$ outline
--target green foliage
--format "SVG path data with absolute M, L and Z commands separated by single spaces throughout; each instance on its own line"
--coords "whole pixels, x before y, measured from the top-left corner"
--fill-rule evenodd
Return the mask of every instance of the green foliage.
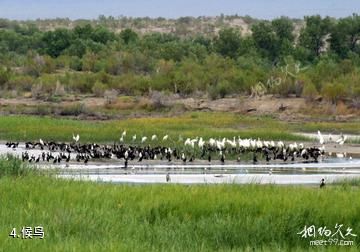
M 60 55 L 63 51 L 71 45 L 72 41 L 72 34 L 69 30 L 65 29 L 56 29 L 55 31 L 51 31 L 47 32 L 44 34 L 42 39 L 43 41 L 46 45 L 45 52 L 52 57 L 56 57 Z
M 217 39 L 215 40 L 214 45 L 218 53 L 226 57 L 236 58 L 238 54 L 238 52 L 241 46 L 241 37 L 240 33 L 236 30 L 232 28 L 228 28 L 228 29 L 221 30 Z
M 311 54 L 311 60 L 319 56 L 320 56 L 321 52 L 326 50 L 324 47 L 327 40 L 327 35 L 331 32 L 332 23 L 330 17 L 322 18 L 318 15 L 316 16 L 309 16 L 305 17 L 305 23 L 306 21 L 305 27 L 301 30 L 300 34 L 299 45 L 309 50 Z
M 4 86 L 10 79 L 11 75 L 11 73 L 10 69 L 6 68 L 1 68 L 0 66 L 0 88 Z
M 355 53 L 360 53 L 360 47 L 358 42 L 360 41 L 360 16 L 357 14 L 353 14 L 353 16 L 340 19 L 336 25 L 334 26 L 330 40 L 331 49 L 335 51 L 340 57 L 344 58 L 348 56 L 350 52 Z
M 106 89 L 106 85 L 105 85 L 102 83 L 98 81 L 97 81 L 92 88 L 92 92 L 98 97 L 102 97 L 103 96 Z
M 315 85 L 314 84 L 310 82 L 310 83 L 305 84 L 305 86 L 303 90 L 302 95 L 304 97 L 311 101 L 315 99 L 318 94 L 318 90 L 317 92 Z
M 82 61 L 79 57 L 75 56 L 72 56 L 70 62 L 70 66 L 69 64 L 70 69 L 77 71 L 81 71 L 83 67 L 82 62 Z
M 136 42 L 138 40 L 138 36 L 137 33 L 130 29 L 126 29 L 120 32 L 120 38 L 125 42 L 123 43 L 128 44 Z
M 270 21 L 253 20 L 246 16 L 244 20 L 250 23 L 252 34 L 242 35 L 239 29 L 226 24 L 239 16 L 222 16 L 217 18 L 215 23 L 202 28 L 204 31 L 195 35 L 187 26 L 196 26 L 200 20 L 210 21 L 204 17 L 198 19 L 189 17 L 166 21 L 175 24 L 177 31 L 172 33 L 147 33 L 139 35 L 136 31 L 152 22 L 154 26 L 165 19 L 137 19 L 102 17 L 95 21 L 80 20 L 72 21 L 73 29 L 56 28 L 42 31 L 42 21 L 20 22 L 0 19 L 0 47 L 0 90 L 15 89 L 20 96 L 22 92 L 33 91 L 34 96 L 50 96 L 56 88 L 56 80 L 60 80 L 67 92 L 101 95 L 103 88 L 99 83 L 125 94 L 149 94 L 153 90 L 180 94 L 186 96 L 194 94 L 207 94 L 214 99 L 234 94 L 250 94 L 253 87 L 260 82 L 267 86 L 268 80 L 281 78 L 281 85 L 274 87 L 266 87 L 268 92 L 285 96 L 294 94 L 299 96 L 303 93 L 307 98 L 315 90 L 306 83 L 311 82 L 318 91 L 332 101 L 347 98 L 345 101 L 357 99 L 360 80 L 359 15 L 354 15 L 336 20 L 314 16 L 305 17 L 305 24 L 299 34 L 295 34 L 294 25 L 301 25 L 301 20 L 292 20 L 284 16 Z M 338 82 L 346 91 L 341 94 L 342 98 L 330 98 Z M 59 19 L 59 28 L 71 25 L 68 19 Z M 295 66 L 306 69 L 305 73 L 295 73 Z M 283 73 L 284 67 L 291 67 L 292 75 Z M 217 36 L 208 36 L 214 32 L 215 28 L 220 28 Z M 120 22 L 125 22 L 120 25 L 121 33 L 114 33 Z M 53 81 L 47 82 L 48 75 L 54 75 Z M 311 90 L 302 93 L 304 85 Z M 40 95 L 41 90 L 47 95 Z M 129 22 L 134 26 L 126 26 Z
M 0 156 L 0 179 L 5 176 L 15 177 L 19 177 L 24 176 L 35 170 L 33 170 L 19 159 L 14 156 L 10 155 L 5 155 L 7 156 Z
M 276 59 L 279 49 L 279 39 L 276 35 L 276 34 L 273 30 L 272 24 L 267 22 L 263 21 L 252 26 L 251 31 L 252 29 L 252 35 L 256 46 L 260 52 L 264 57 L 268 57 L 272 60 Z
M 322 94 L 323 94 L 325 98 L 334 104 L 337 104 L 338 101 L 342 99 L 346 96 L 346 92 L 344 87 L 345 86 L 340 83 L 332 83 L 334 84 L 327 83 L 329 84 L 325 84 L 322 90 Z

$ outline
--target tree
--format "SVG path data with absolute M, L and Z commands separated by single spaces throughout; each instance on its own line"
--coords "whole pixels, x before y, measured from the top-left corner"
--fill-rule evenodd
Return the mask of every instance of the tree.
M 294 41 L 295 37 L 293 33 L 294 31 L 294 27 L 293 23 L 289 18 L 285 17 L 280 17 L 282 18 L 274 19 L 271 23 L 272 28 L 275 33 L 276 34 L 279 45 L 278 50 L 279 50 L 279 54 L 283 56 L 292 55 L 293 53 Z
M 71 45 L 67 50 L 67 53 L 72 56 L 77 56 L 81 58 L 86 52 L 86 42 L 85 44 L 84 40 L 77 38 L 79 39 L 74 40 Z
M 271 23 L 271 25 L 275 33 L 280 41 L 282 42 L 286 40 L 292 43 L 294 42 L 294 33 L 293 35 L 294 27 L 293 23 L 289 18 L 285 17 L 281 17 L 281 18 L 274 19 Z
M 311 54 L 312 60 L 316 57 L 320 56 L 321 52 L 325 51 L 325 46 L 328 39 L 328 36 L 331 30 L 332 23 L 329 17 L 323 19 L 318 15 L 316 16 L 309 16 L 305 17 L 305 27 L 300 31 L 299 45 L 309 50 Z
M 227 28 L 220 31 L 218 36 L 214 43 L 215 50 L 220 54 L 226 57 L 235 58 L 238 56 L 238 50 L 240 49 L 241 45 L 241 36 L 238 30 L 236 30 L 232 28 Z
M 73 31 L 74 35 L 78 38 L 85 40 L 90 39 L 92 35 L 94 30 L 90 24 L 87 24 L 83 26 L 76 26 Z
M 120 32 L 120 38 L 125 42 L 123 43 L 128 44 L 136 42 L 138 40 L 138 36 L 136 32 L 135 32 L 131 29 L 128 28 Z
M 94 29 L 91 35 L 91 39 L 96 42 L 100 43 L 105 44 L 109 41 L 111 41 L 115 40 L 115 36 L 114 33 L 110 32 L 109 30 L 105 28 L 100 26 L 101 27 L 96 27 L 96 29 Z
M 45 33 L 42 40 L 45 44 L 45 52 L 52 57 L 57 57 L 67 48 L 71 45 L 72 39 L 72 35 L 70 31 L 65 29 L 57 29 L 54 31 L 50 31 Z
M 353 16 L 340 19 L 338 23 L 334 26 L 330 40 L 331 44 L 331 50 L 338 54 L 341 58 L 346 58 L 349 54 L 349 52 L 360 53 L 360 48 L 359 44 L 360 38 L 360 16 L 354 13 Z
M 251 29 L 253 34 L 252 34 L 255 44 L 259 51 L 262 55 L 271 59 L 271 60 L 275 60 L 278 56 L 280 47 L 279 40 L 277 36 L 272 27 L 271 23 L 265 22 L 267 21 L 263 21 L 253 25 Z

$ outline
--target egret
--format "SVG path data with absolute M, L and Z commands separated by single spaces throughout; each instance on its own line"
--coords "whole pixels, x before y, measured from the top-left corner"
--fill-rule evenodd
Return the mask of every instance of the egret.
M 156 135 L 152 135 L 151 140 L 153 141 L 157 139 L 157 136 Z
M 345 142 L 347 138 L 347 136 L 345 136 L 342 134 L 341 133 L 340 137 L 336 142 L 340 144 L 341 145 L 343 145 Z
M 141 142 L 144 143 L 147 139 L 147 137 L 146 136 L 142 137 L 142 138 Z
M 78 142 L 80 138 L 79 134 L 76 135 L 76 137 L 73 133 L 73 140 L 76 142 Z
M 133 135 L 132 140 L 133 142 L 136 141 L 136 137 L 137 139 L 136 135 L 137 134 Z
M 122 137 L 125 137 L 126 135 L 126 131 L 125 129 L 122 133 Z
M 325 142 L 323 137 L 320 131 L 318 129 L 318 134 L 319 142 L 322 146 L 324 143 Z
M 167 140 L 169 136 L 167 135 L 165 135 L 162 140 L 165 141 Z

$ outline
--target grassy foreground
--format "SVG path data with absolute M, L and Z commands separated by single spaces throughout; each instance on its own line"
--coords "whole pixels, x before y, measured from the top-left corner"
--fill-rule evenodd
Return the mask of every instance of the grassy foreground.
M 360 235 L 360 217 L 359 184 L 327 186 L 322 190 L 316 187 L 243 185 L 190 186 L 178 185 L 125 185 L 101 184 L 89 182 L 67 181 L 33 173 L 19 174 L 20 167 L 16 160 L 0 160 L 0 170 L 10 166 L 14 167 L 0 177 L 0 251 L 230 251 L 295 251 L 314 250 L 309 244 L 309 239 L 303 239 L 297 233 L 307 225 L 326 226 L 333 230 L 336 223 L 344 224 L 344 228 L 351 227 L 354 233 Z M 33 240 L 9 237 L 9 234 L 14 227 L 19 231 L 24 226 L 44 226 L 45 239 L 34 238 Z M 325 246 L 316 248 L 325 251 L 359 251 L 359 237 L 353 237 L 354 245 L 349 247 Z
M 319 129 L 323 131 L 336 132 L 358 133 L 360 130 L 360 124 L 355 122 L 337 123 L 322 122 L 318 123 L 311 122 L 305 123 L 304 122 L 292 123 L 283 122 L 268 116 L 254 117 L 228 113 L 202 112 L 193 112 L 174 117 L 144 118 L 140 118 L 112 121 L 86 121 L 63 119 L 58 119 L 47 117 L 21 116 L 4 116 L 0 117 L 0 139 L 5 140 L 19 141 L 45 139 L 43 140 L 72 141 L 72 134 L 80 133 L 80 141 L 85 142 L 109 142 L 118 141 L 123 130 L 128 132 L 126 141 L 130 142 L 132 135 L 137 134 L 138 140 L 145 135 L 150 138 L 152 134 L 157 134 L 159 139 L 168 134 L 175 143 L 181 134 L 182 137 L 192 137 L 201 136 L 206 139 L 210 137 L 227 137 L 240 136 L 244 138 L 250 137 L 271 140 L 275 140 L 304 141 L 306 138 L 292 134 L 292 132 L 299 131 L 304 131 L 315 132 Z

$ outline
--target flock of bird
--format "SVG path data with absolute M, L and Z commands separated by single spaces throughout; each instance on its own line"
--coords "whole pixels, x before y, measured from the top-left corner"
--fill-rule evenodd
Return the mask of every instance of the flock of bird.
M 25 152 L 22 153 L 22 160 L 35 163 L 42 162 L 51 162 L 55 164 L 73 161 L 87 163 L 91 160 L 100 160 L 115 159 L 122 160 L 126 169 L 129 161 L 134 161 L 141 162 L 144 160 L 163 160 L 169 162 L 176 161 L 184 163 L 192 163 L 195 159 L 206 160 L 210 163 L 214 160 L 218 160 L 222 164 L 231 159 L 241 162 L 245 156 L 254 163 L 263 160 L 269 162 L 277 160 L 294 162 L 295 161 L 317 162 L 325 155 L 325 142 L 324 138 L 318 130 L 318 136 L 321 147 L 306 147 L 301 143 L 293 143 L 287 144 L 282 141 L 265 141 L 258 139 L 243 139 L 239 137 L 217 139 L 213 138 L 206 140 L 201 137 L 183 139 L 180 136 L 177 145 L 171 144 L 175 142 L 167 135 L 163 136 L 160 141 L 157 135 L 153 135 L 150 137 L 142 136 L 137 142 L 137 135 L 127 137 L 127 132 L 123 130 L 119 142 L 108 145 L 102 145 L 94 143 L 90 144 L 83 144 L 79 143 L 80 137 L 78 134 L 72 136 L 73 140 L 71 143 L 59 143 L 52 141 L 48 142 L 41 139 L 37 142 L 25 142 Z M 19 143 L 7 142 L 6 146 L 14 149 L 18 148 Z M 337 143 L 341 145 L 346 141 L 346 136 L 341 136 Z M 38 154 L 31 154 L 30 150 L 39 150 Z

